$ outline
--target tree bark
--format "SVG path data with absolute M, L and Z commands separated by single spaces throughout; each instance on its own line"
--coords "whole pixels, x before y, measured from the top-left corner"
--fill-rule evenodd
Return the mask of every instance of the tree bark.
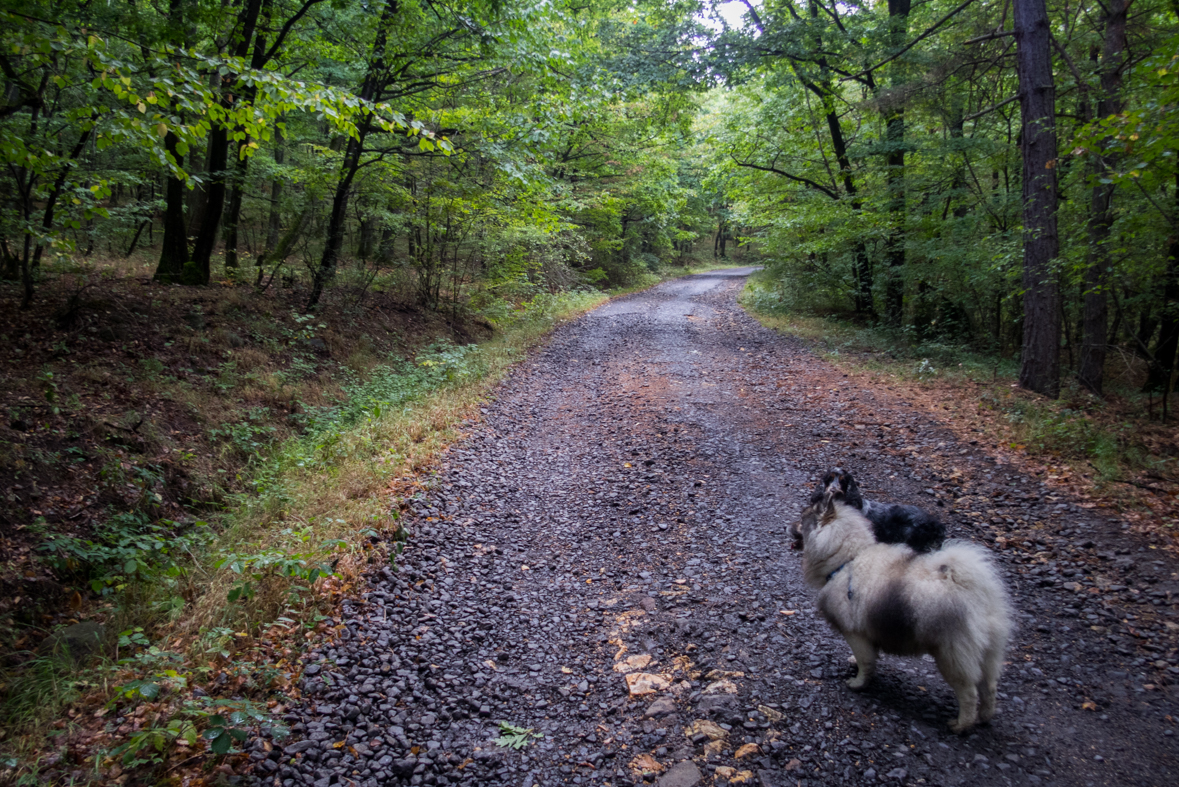
M 232 163 L 232 174 L 229 200 L 224 221 L 225 267 L 227 271 L 236 271 L 238 264 L 239 226 L 245 186 L 250 157 L 242 155 L 247 149 L 248 139 L 243 139 L 236 147 L 237 155 Z M 251 64 L 251 69 L 258 70 L 263 68 L 268 60 L 266 45 L 267 40 L 264 30 L 271 25 L 272 0 L 261 0 L 259 13 L 264 21 L 255 38 Z M 243 100 L 252 104 L 256 96 L 256 88 L 247 85 L 242 91 Z
M 1156 391 L 1169 392 L 1170 384 L 1175 366 L 1176 354 L 1179 349 L 1179 233 L 1173 233 L 1168 239 L 1167 266 L 1165 273 L 1163 287 L 1163 307 L 1158 340 L 1153 359 L 1148 365 L 1148 377 L 1143 391 Z M 1179 212 L 1179 174 L 1175 175 L 1176 190 L 1175 194 L 1176 208 Z
M 177 283 L 183 280 L 184 270 L 189 258 L 187 231 L 184 215 L 185 182 L 169 173 L 166 178 L 165 193 L 165 207 L 161 253 L 153 279 L 163 283 Z M 183 166 L 184 157 L 177 152 L 176 147 L 178 139 L 170 130 L 164 140 L 166 150 L 174 157 L 178 166 Z
M 225 213 L 224 243 L 225 247 L 225 267 L 227 272 L 235 271 L 238 267 L 239 224 L 243 198 L 243 189 L 247 173 L 249 158 L 241 158 L 239 149 L 239 155 L 232 164 L 233 172 L 228 204 Z
M 1059 250 L 1057 223 L 1057 148 L 1055 132 L 1055 94 L 1051 58 L 1051 41 L 1045 0 L 1013 0 L 1021 111 L 1021 131 L 1024 258 L 1023 262 L 1024 320 L 1019 382 L 1021 386 L 1051 398 L 1058 398 L 1060 388 L 1060 345 L 1061 325 L 1059 283 L 1055 263 Z
M 885 113 L 887 150 L 886 157 L 886 182 L 888 198 L 889 228 L 885 243 L 885 257 L 890 270 L 885 291 L 885 320 L 891 326 L 900 326 L 903 321 L 904 312 L 905 218 L 906 197 L 905 182 L 905 122 L 904 105 L 895 94 L 889 98 L 888 108 Z M 911 0 L 888 0 L 891 44 L 895 50 L 903 47 L 907 36 L 907 24 Z M 890 84 L 894 88 L 899 87 L 902 80 L 893 77 Z
M 46 199 L 42 223 L 42 232 L 47 235 L 51 230 L 54 222 L 56 206 L 62 190 L 70 172 L 83 152 L 93 132 L 93 125 L 83 131 L 62 167 Z M 33 270 L 38 270 L 43 252 L 43 246 L 38 242 L 34 250 L 31 265 Z M 91 119 L 96 122 L 98 115 L 94 115 Z
M 267 249 L 273 249 L 278 241 L 281 227 L 281 204 L 283 189 L 283 183 L 282 178 L 276 176 L 271 182 L 270 203 L 266 244 Z M 284 139 L 280 130 L 276 130 L 274 146 L 273 158 L 276 165 L 282 165 L 285 160 Z
M 1103 393 L 1103 379 L 1106 356 L 1106 336 L 1108 328 L 1108 305 L 1107 282 L 1110 264 L 1108 246 L 1114 220 L 1113 207 L 1114 185 L 1097 182 L 1092 188 L 1089 227 L 1088 266 L 1085 271 L 1080 359 L 1078 378 L 1085 387 L 1099 396 Z M 1126 47 L 1126 0 L 1105 0 L 1105 40 L 1099 69 L 1101 89 L 1097 112 L 1098 119 L 1122 112 L 1121 81 L 1122 57 Z M 1096 163 L 1096 174 L 1101 175 L 1111 167 L 1116 153 L 1103 141 L 1103 151 Z
M 185 269 L 184 284 L 207 285 L 211 275 L 211 259 L 218 237 L 225 205 L 226 189 L 230 176 L 228 169 L 229 127 L 219 124 L 211 130 L 207 167 L 210 178 L 204 215 L 194 243 L 191 264 Z M 236 57 L 244 57 L 253 38 L 263 0 L 246 0 L 241 16 L 242 30 L 240 37 L 231 48 L 231 53 Z M 230 100 L 228 89 L 236 78 L 235 74 L 227 74 L 222 78 L 223 104 L 228 107 Z

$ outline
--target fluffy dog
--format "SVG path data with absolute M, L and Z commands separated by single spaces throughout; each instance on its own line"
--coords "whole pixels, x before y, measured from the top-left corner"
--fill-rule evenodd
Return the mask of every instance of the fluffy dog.
M 915 506 L 883 503 L 863 498 L 857 483 L 850 473 L 837 466 L 826 473 L 813 492 L 810 502 L 812 506 L 820 502 L 829 492 L 845 504 L 860 511 L 870 522 L 876 541 L 889 544 L 904 544 L 919 552 L 928 552 L 941 548 L 945 538 L 945 527 L 937 518 Z M 800 535 L 797 528 L 792 528 L 796 548 L 800 547 Z
M 803 511 L 799 529 L 803 542 L 803 574 L 809 585 L 820 589 L 816 605 L 831 626 L 846 639 L 855 657 L 858 674 L 847 683 L 854 691 L 864 688 L 872 677 L 879 651 L 900 655 L 932 654 L 941 673 L 956 693 L 960 712 L 949 728 L 959 733 L 994 716 L 997 685 L 1011 628 L 1009 599 L 985 549 L 967 543 L 953 542 L 937 552 L 919 554 L 907 546 L 876 543 L 869 520 L 856 509 L 838 500 L 833 490 Z

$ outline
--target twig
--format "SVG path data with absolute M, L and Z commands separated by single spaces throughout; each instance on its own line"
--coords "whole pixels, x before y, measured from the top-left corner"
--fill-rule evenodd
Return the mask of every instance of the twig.
M 136 434 L 138 429 L 143 425 L 144 421 L 142 415 L 134 427 L 129 427 L 113 424 L 107 421 L 103 421 L 103 424 L 111 428 L 118 429 L 134 434 Z
M 1015 35 L 1015 30 L 995 30 L 990 33 L 971 39 L 964 41 L 962 45 L 970 45 L 996 39 Z
M 1113 479 L 1115 483 L 1119 483 L 1133 486 L 1164 495 L 1170 494 L 1166 490 L 1159 488 L 1159 487 L 1132 481 L 1128 481 L 1120 479 Z
M 1019 99 L 1019 95 L 1017 94 L 980 111 L 967 116 L 963 118 L 963 123 L 964 122 L 976 119 L 998 109 Z
M 889 57 L 857 74 L 842 78 L 841 82 L 857 79 L 870 74 L 875 70 L 888 63 L 898 58 L 918 43 L 935 32 L 946 22 L 973 3 L 975 0 L 966 0 L 962 4 L 950 11 L 919 36 L 915 37 L 910 43 Z
M 207 756 L 207 752 L 201 752 L 177 763 L 170 767 L 165 773 L 169 773 L 174 770 L 190 762 L 199 758 L 203 758 Z

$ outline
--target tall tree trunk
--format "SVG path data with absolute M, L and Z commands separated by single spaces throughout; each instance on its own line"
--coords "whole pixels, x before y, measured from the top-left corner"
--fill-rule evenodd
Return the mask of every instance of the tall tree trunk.
M 210 179 L 204 215 L 194 242 L 191 264 L 186 268 L 184 280 L 186 284 L 207 285 L 211 275 L 211 259 L 219 234 L 225 202 L 227 184 L 231 177 L 228 167 L 228 156 L 230 147 L 229 128 L 223 124 L 217 124 L 211 131 L 207 166 Z M 242 31 L 239 38 L 230 49 L 232 56 L 243 57 L 248 53 L 260 12 L 262 0 L 246 0 L 240 17 Z M 230 100 L 228 91 L 236 79 L 236 74 L 227 74 L 222 79 L 223 105 L 228 107 Z
M 242 154 L 247 153 L 249 140 L 243 138 L 236 146 L 236 156 L 232 162 L 232 173 L 230 193 L 224 221 L 225 265 L 227 271 L 236 271 L 238 265 L 239 227 L 244 191 L 250 158 Z M 267 62 L 265 28 L 270 26 L 272 14 L 272 0 L 261 0 L 261 5 L 258 12 L 263 20 L 255 38 L 251 64 L 252 69 L 261 70 Z M 256 88 L 247 84 L 242 90 L 241 100 L 252 104 L 256 97 Z
M 239 224 L 243 198 L 243 189 L 248 168 L 249 158 L 241 156 L 239 147 L 239 154 L 232 163 L 232 184 L 229 195 L 229 200 L 225 213 L 224 243 L 225 247 L 225 267 L 227 272 L 235 271 L 238 267 Z
M 83 131 L 74 147 L 65 161 L 47 197 L 43 213 L 42 226 L 42 233 L 48 235 L 52 229 L 57 202 L 70 172 L 83 152 L 92 134 L 93 126 Z M 31 265 L 33 270 L 39 269 L 44 247 L 38 242 L 34 250 Z M 91 121 L 97 121 L 97 115 L 92 115 Z
M 313 275 L 312 290 L 306 307 L 309 311 L 317 306 L 327 282 L 334 276 L 344 238 L 347 215 L 347 207 L 351 185 L 360 166 L 364 142 L 370 127 L 370 118 L 362 118 L 357 130 L 357 136 L 348 139 L 334 196 L 320 262 Z M 359 97 L 364 101 L 371 101 L 383 90 L 387 76 L 385 72 L 385 57 L 389 27 L 398 10 L 398 0 L 386 0 L 372 48 L 372 53 Z
M 1084 278 L 1081 357 L 1078 373 L 1079 382 L 1095 394 L 1102 395 L 1108 324 L 1108 305 L 1107 282 L 1110 264 L 1108 246 L 1113 224 L 1113 185 L 1096 182 L 1092 190 L 1089 226 L 1088 266 Z M 1099 68 L 1101 89 L 1097 112 L 1098 118 L 1105 118 L 1121 112 L 1121 72 L 1123 55 L 1126 45 L 1126 0 L 1105 0 L 1105 40 Z M 1111 146 L 1103 142 L 1102 153 L 1096 164 L 1097 174 L 1102 174 L 1112 166 L 1115 154 Z
M 1143 390 L 1169 392 L 1176 359 L 1176 354 L 1179 349 L 1179 233 L 1173 232 L 1168 239 L 1167 264 L 1163 286 L 1163 309 L 1160 324 L 1159 337 L 1152 362 L 1148 365 L 1148 377 Z M 1176 215 L 1179 215 L 1179 174 L 1175 174 L 1175 197 Z
M 164 283 L 177 283 L 181 281 L 189 258 L 188 229 L 185 219 L 185 181 L 173 176 L 170 171 L 166 171 L 164 192 L 165 206 L 160 258 L 153 276 L 153 280 Z M 169 28 L 168 41 L 184 48 L 189 43 L 189 32 L 184 13 L 187 0 L 169 0 L 168 24 Z M 170 130 L 165 135 L 164 144 L 167 154 L 171 156 L 178 168 L 184 168 L 184 157 L 178 151 L 179 138 Z
M 270 205 L 266 243 L 267 250 L 274 248 L 278 241 L 281 227 L 281 204 L 283 188 L 283 179 L 277 176 L 271 181 Z M 281 166 L 285 160 L 284 138 L 280 130 L 276 130 L 273 155 L 274 163 Z
M 896 91 L 889 99 L 888 108 L 885 113 L 887 150 L 886 157 L 886 179 L 888 198 L 889 228 L 885 243 L 885 256 L 890 271 L 885 293 L 885 317 L 887 324 L 900 327 L 904 314 L 905 216 L 906 200 L 905 177 L 905 126 L 904 105 Z M 888 0 L 891 46 L 898 50 L 903 47 L 907 36 L 907 24 L 911 0 Z M 889 81 L 894 90 L 902 84 L 903 78 L 894 77 Z M 894 61 L 893 69 L 900 65 Z
M 1013 0 L 1021 112 L 1022 184 L 1024 257 L 1023 261 L 1024 319 L 1019 383 L 1023 387 L 1052 398 L 1059 397 L 1061 320 L 1058 275 L 1055 264 L 1059 249 L 1057 225 L 1057 148 L 1055 132 L 1055 94 L 1051 58 L 1051 41 L 1045 0 Z
M 202 180 L 184 194 L 184 203 L 187 209 L 185 221 L 187 236 L 191 237 L 195 236 L 203 222 L 205 211 L 207 206 L 208 186 L 207 182 Z M 189 164 L 188 172 L 193 173 L 205 171 L 208 157 L 208 140 L 204 146 L 193 146 L 188 157 Z
M 165 207 L 161 253 L 153 278 L 157 281 L 165 283 L 177 283 L 183 280 L 185 267 L 189 258 L 189 250 L 184 212 L 185 182 L 169 173 L 166 177 L 165 194 Z M 164 140 L 165 148 L 175 159 L 178 166 L 183 166 L 184 157 L 177 152 L 178 137 L 169 130 Z

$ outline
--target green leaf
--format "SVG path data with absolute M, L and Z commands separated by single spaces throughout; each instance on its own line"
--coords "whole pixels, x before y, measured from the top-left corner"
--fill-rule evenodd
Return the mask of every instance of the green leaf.
M 213 739 L 210 747 L 213 752 L 219 755 L 223 755 L 229 752 L 232 742 L 230 735 L 226 734 L 222 734 Z

